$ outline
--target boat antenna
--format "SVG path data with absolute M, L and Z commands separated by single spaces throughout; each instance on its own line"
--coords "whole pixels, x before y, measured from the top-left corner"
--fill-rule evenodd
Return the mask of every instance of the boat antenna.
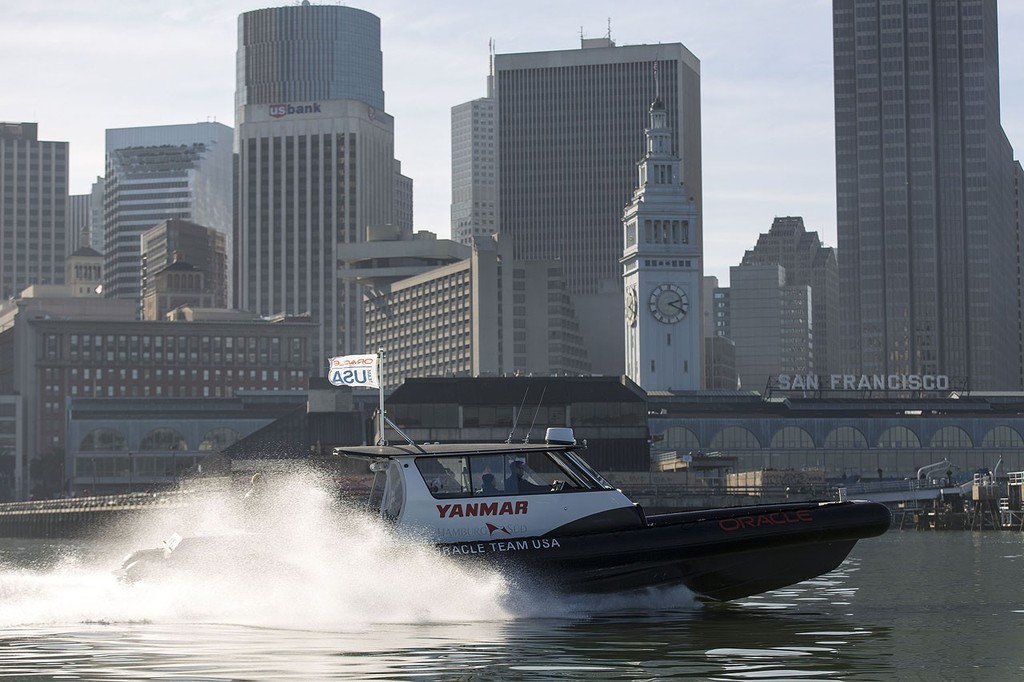
M 542 391 L 541 398 L 536 408 L 530 428 L 527 433 L 524 443 L 529 443 L 530 435 L 531 433 L 541 406 L 542 405 L 544 396 L 546 392 L 546 385 Z
M 527 386 L 519 411 L 516 413 L 513 425 L 509 435 L 505 443 L 511 443 L 513 439 L 515 429 L 518 423 L 519 418 L 522 413 L 529 391 L 529 386 Z

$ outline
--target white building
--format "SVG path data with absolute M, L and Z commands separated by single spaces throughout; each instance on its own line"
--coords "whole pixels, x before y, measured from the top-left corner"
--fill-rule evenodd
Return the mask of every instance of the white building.
M 699 220 L 697 208 L 682 180 L 680 158 L 673 152 L 671 132 L 668 127 L 666 109 L 659 97 L 650 106 L 650 126 L 646 129 L 647 152 L 638 164 L 638 185 L 623 215 L 624 243 L 622 259 L 625 307 L 625 355 L 626 375 L 646 391 L 701 390 L 703 369 L 702 355 L 701 274 L 702 243 L 697 227 Z

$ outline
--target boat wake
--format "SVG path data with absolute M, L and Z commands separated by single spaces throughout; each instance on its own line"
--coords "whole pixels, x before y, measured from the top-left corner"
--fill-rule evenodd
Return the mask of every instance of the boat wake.
M 262 627 L 340 631 L 358 630 L 375 624 L 476 622 L 538 617 L 577 618 L 599 611 L 694 606 L 692 594 L 684 588 L 599 597 L 554 595 L 502 575 L 494 569 L 450 561 L 428 547 L 391 532 L 368 515 L 335 499 L 325 482 L 311 473 L 277 474 L 255 505 L 235 494 L 208 494 L 186 508 L 153 512 L 108 531 L 99 540 L 65 544 L 57 555 L 42 556 L 54 544 L 37 541 L 3 541 L 5 550 L 20 543 L 24 549 L 0 552 L 0 627 L 43 624 L 96 622 L 223 623 Z M 117 579 L 115 572 L 124 556 L 139 548 L 157 547 L 174 533 L 207 539 L 171 569 L 129 584 Z

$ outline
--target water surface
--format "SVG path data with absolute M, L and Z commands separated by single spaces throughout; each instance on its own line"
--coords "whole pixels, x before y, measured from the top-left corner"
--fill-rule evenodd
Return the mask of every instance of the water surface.
M 1024 534 L 1013 532 L 894 532 L 859 543 L 846 563 L 826 576 L 765 595 L 723 605 L 701 605 L 684 588 L 613 597 L 558 597 L 522 587 L 492 571 L 463 569 L 390 535 L 355 511 L 337 506 L 312 480 L 296 479 L 256 515 L 229 499 L 214 500 L 189 514 L 157 514 L 90 541 L 65 542 L 0 539 L 0 679 L 310 680 L 315 679 L 682 679 L 757 680 L 1013 679 L 1024 675 L 1024 597 L 1018 587 L 1024 566 Z M 252 553 L 218 567 L 198 564 L 174 575 L 130 585 L 119 582 L 112 572 L 128 549 L 153 544 L 175 531 L 246 534 L 256 527 Z

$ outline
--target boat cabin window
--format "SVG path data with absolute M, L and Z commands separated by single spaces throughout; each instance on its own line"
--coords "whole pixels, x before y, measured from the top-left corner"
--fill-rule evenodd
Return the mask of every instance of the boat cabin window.
M 388 474 L 381 507 L 381 513 L 384 518 L 394 521 L 400 517 L 405 499 L 404 480 L 401 474 L 401 463 L 396 460 L 392 460 L 389 465 L 390 469 Z
M 584 463 L 566 451 L 529 451 L 506 454 L 489 454 L 416 458 L 416 465 L 430 494 L 436 498 L 463 497 L 482 497 L 609 489 L 612 487 Z

